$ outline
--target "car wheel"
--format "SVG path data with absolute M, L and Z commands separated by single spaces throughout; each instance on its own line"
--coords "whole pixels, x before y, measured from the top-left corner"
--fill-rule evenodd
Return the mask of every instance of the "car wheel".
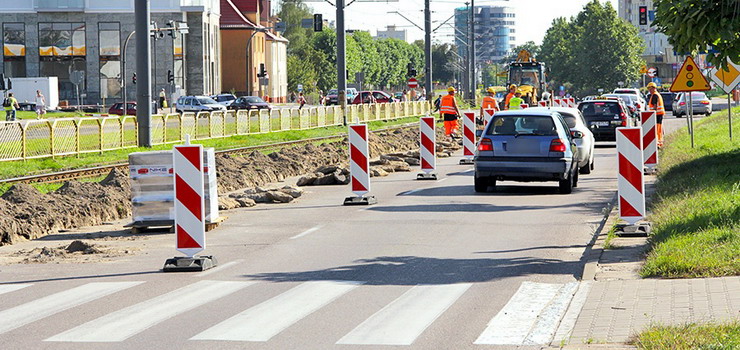
M 559 192 L 562 194 L 568 194 L 572 193 L 573 185 L 573 178 L 572 174 L 570 175 L 569 175 L 567 179 L 561 180 L 559 182 Z
M 592 169 L 593 169 L 593 164 L 594 163 L 590 162 L 589 163 L 580 168 L 579 171 L 580 174 L 590 174 Z
M 477 177 L 477 175 L 474 179 L 474 186 L 475 192 L 479 193 L 483 193 L 488 191 L 489 181 L 487 177 Z
M 577 187 L 579 178 L 579 174 L 578 171 L 575 171 L 573 177 L 573 188 Z

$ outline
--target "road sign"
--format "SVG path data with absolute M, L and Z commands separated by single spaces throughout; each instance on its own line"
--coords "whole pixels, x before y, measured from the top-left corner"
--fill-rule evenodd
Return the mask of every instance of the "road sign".
M 728 59 L 728 63 L 727 68 L 721 68 L 715 67 L 711 69 L 709 73 L 709 77 L 728 94 L 736 87 L 740 84 L 740 65 L 735 64 Z
M 297 88 L 298 92 L 303 92 L 303 85 L 301 84 L 297 84 Z
M 413 89 L 418 87 L 418 83 L 417 79 L 412 77 L 413 78 L 409 78 L 408 83 L 408 87 Z
M 657 75 L 657 69 L 653 67 L 652 67 L 647 70 L 647 75 L 652 78 L 656 77 Z
M 675 79 L 670 89 L 671 92 L 680 92 L 703 91 L 710 90 L 709 82 L 705 78 L 692 58 L 689 55 L 684 62 Z
M 646 74 L 647 72 L 647 66 L 643 65 L 640 70 L 640 74 Z

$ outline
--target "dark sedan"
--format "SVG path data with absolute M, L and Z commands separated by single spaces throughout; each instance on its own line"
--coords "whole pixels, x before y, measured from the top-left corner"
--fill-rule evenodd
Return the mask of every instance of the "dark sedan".
M 109 114 L 122 115 L 136 115 L 136 102 L 128 102 L 127 105 L 127 109 L 125 113 L 124 114 L 123 107 L 123 103 L 116 103 L 112 106 L 110 108 L 108 112 Z
M 227 107 L 232 110 L 249 109 L 259 109 L 257 110 L 264 109 L 270 110 L 273 108 L 269 104 L 259 97 L 253 96 L 243 96 L 236 99 L 232 104 Z

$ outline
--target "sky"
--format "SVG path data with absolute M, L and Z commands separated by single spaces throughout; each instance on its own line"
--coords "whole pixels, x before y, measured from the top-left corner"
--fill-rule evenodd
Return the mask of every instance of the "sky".
M 398 0 L 394 2 L 359 2 L 369 0 L 358 0 L 345 9 L 346 29 L 353 29 L 368 30 L 374 36 L 378 29 L 385 30 L 387 25 L 405 26 L 397 29 L 406 29 L 409 42 L 424 38 L 424 32 L 413 25 L 397 14 L 387 12 L 398 11 L 418 25 L 424 27 L 424 0 Z M 531 41 L 540 44 L 547 30 L 555 18 L 575 16 L 589 0 L 491 0 L 487 1 L 477 0 L 474 5 L 506 6 L 515 8 L 516 18 L 516 45 Z M 464 7 L 465 0 L 431 0 L 432 23 L 432 30 L 453 15 L 456 7 Z M 336 8 L 322 0 L 311 0 L 305 3 L 313 8 L 315 13 L 321 13 L 325 20 L 334 21 L 336 17 Z M 433 34 L 433 42 L 453 42 L 453 29 L 448 26 L 443 26 Z M 611 2 L 613 7 L 617 9 L 617 0 L 600 0 Z M 447 23 L 454 24 L 454 18 Z

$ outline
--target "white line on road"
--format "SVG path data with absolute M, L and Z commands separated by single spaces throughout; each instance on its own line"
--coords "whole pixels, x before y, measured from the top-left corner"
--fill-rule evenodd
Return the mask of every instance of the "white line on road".
M 290 238 L 292 241 L 292 239 L 296 239 L 302 237 L 319 230 L 323 225 L 318 225 L 303 232 L 301 233 Z
M 454 284 L 450 285 L 421 285 L 415 286 L 366 320 L 338 341 L 337 344 L 392 345 L 411 345 L 421 333 L 443 313 L 469 288 L 472 284 Z
M 90 283 L 44 297 L 0 312 L 0 334 L 20 327 L 30 323 L 66 310 L 103 297 L 108 295 L 137 285 L 144 282 L 134 281 L 132 282 L 100 282 Z
M 531 282 L 525 281 L 511 298 L 507 304 L 492 318 L 487 327 L 473 344 L 504 345 L 522 345 L 534 326 L 540 313 L 545 309 L 561 288 L 563 284 L 550 284 Z
M 359 286 L 362 282 L 326 281 L 315 281 L 303 283 L 275 297 L 246 310 L 192 337 L 191 340 L 219 340 L 242 341 L 265 342 L 285 329 L 339 297 Z
M 120 342 L 163 321 L 230 294 L 255 283 L 256 282 L 213 281 L 203 280 L 165 294 L 111 313 L 49 338 L 45 341 L 76 342 Z
M 196 277 L 201 277 L 206 276 L 211 274 L 225 269 L 232 266 L 240 263 L 244 261 L 244 259 L 238 259 L 233 261 L 219 265 L 213 268 L 199 273 L 194 275 Z
M 31 284 L 16 284 L 12 285 L 0 285 L 0 294 L 8 293 L 11 292 L 25 288 L 31 286 Z

